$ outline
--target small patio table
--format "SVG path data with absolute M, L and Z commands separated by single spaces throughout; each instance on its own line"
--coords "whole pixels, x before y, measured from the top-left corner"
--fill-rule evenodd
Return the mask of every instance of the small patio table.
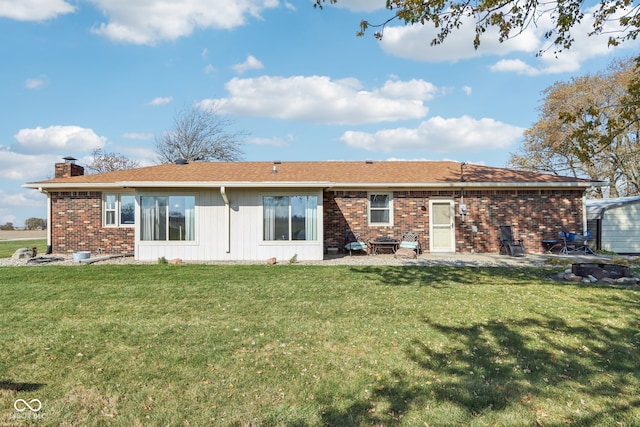
M 563 248 L 562 247 L 559 241 L 554 239 L 543 239 L 542 242 L 543 248 L 545 253 L 552 253 L 555 251 L 559 251 Z
M 370 241 L 369 243 L 371 250 L 371 255 L 378 255 L 380 250 L 389 250 L 394 254 L 397 250 L 400 242 L 397 240 L 392 240 L 390 239 L 388 240 Z

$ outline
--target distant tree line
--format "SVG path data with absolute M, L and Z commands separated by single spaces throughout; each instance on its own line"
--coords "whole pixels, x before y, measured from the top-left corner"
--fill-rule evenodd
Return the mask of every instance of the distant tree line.
M 47 227 L 47 220 L 45 219 L 32 217 L 25 220 L 25 227 L 27 230 L 31 230 L 46 229 Z
M 45 229 L 47 228 L 47 223 L 46 219 L 32 217 L 25 220 L 24 228 L 28 230 L 32 230 Z M 10 231 L 15 229 L 13 222 L 8 222 L 0 226 L 0 230 L 5 231 Z

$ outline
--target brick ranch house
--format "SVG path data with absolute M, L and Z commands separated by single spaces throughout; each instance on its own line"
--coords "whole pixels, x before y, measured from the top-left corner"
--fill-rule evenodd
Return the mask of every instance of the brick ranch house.
M 499 252 L 498 230 L 500 225 L 511 225 L 515 236 L 523 238 L 528 253 L 543 252 L 542 240 L 556 237 L 561 229 L 582 231 L 585 226 L 585 190 L 600 183 L 587 180 L 446 161 L 318 162 L 182 162 L 85 176 L 83 167 L 68 160 L 55 165 L 55 179 L 24 184 L 28 188 L 36 189 L 48 195 L 49 251 L 55 253 L 82 251 L 109 253 L 134 253 L 136 259 L 154 261 L 161 257 L 198 261 L 213 260 L 263 260 L 273 257 L 285 261 L 296 255 L 299 260 L 321 260 L 330 246 L 343 247 L 345 231 L 350 230 L 367 240 L 384 236 L 398 238 L 407 230 L 417 233 L 424 252 Z

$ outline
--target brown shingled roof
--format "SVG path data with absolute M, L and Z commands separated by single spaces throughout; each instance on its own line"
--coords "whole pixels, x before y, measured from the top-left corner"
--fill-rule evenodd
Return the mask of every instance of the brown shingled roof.
M 278 173 L 273 173 L 274 162 L 196 162 L 183 165 L 169 164 L 97 174 L 55 179 L 26 184 L 25 187 L 35 188 L 59 187 L 64 186 L 72 187 L 106 186 L 112 184 L 116 186 L 125 185 L 141 187 L 173 183 L 184 185 L 193 184 L 229 185 L 254 184 L 258 186 L 265 186 L 269 184 L 282 185 L 287 183 L 318 186 L 363 185 L 370 186 L 378 184 L 393 186 L 413 185 L 424 186 L 461 184 L 461 163 L 449 161 L 389 161 L 369 162 L 320 161 L 316 162 L 283 162 L 275 165 Z M 498 168 L 466 163 L 464 167 L 464 186 L 511 184 L 533 185 L 538 184 L 545 186 L 556 184 L 583 187 L 591 185 L 592 181 L 575 178 Z

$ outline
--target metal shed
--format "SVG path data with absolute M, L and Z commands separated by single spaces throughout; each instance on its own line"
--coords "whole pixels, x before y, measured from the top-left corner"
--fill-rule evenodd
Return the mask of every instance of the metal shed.
M 640 254 L 640 196 L 602 199 L 589 199 L 586 203 L 586 210 L 588 229 L 592 231 L 595 237 L 597 249 L 605 250 L 623 254 Z

